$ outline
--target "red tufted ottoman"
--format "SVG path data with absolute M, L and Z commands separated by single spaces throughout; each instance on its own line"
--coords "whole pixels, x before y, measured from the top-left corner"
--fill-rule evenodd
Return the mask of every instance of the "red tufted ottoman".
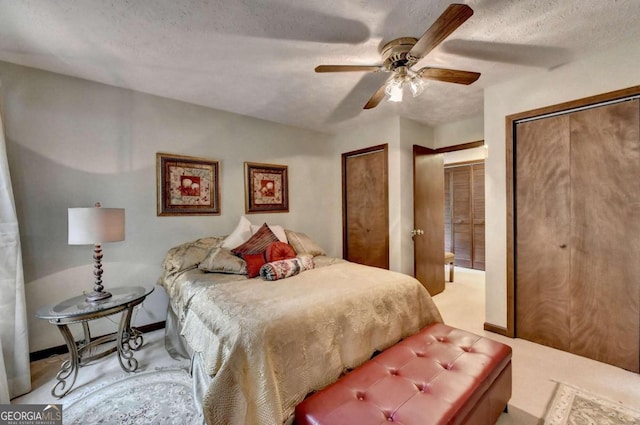
M 295 422 L 299 425 L 364 425 L 394 422 L 406 425 L 471 424 L 494 425 L 511 396 L 511 348 L 498 342 L 442 324 L 437 323 L 426 327 L 416 334 L 405 339 L 344 376 L 335 383 L 309 397 L 295 408 Z

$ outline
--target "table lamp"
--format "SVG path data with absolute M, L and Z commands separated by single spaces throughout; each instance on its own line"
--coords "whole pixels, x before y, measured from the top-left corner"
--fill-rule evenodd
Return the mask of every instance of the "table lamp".
M 94 245 L 94 275 L 95 279 L 93 291 L 85 295 L 86 302 L 94 303 L 111 297 L 110 293 L 103 290 L 102 279 L 103 271 L 101 261 L 103 256 L 101 246 L 102 242 L 113 242 L 125 240 L 125 219 L 124 208 L 101 208 L 100 203 L 96 203 L 94 208 L 68 208 L 68 245 Z

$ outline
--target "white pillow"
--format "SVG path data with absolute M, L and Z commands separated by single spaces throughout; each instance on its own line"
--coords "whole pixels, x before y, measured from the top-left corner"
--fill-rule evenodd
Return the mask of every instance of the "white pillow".
M 288 243 L 288 240 L 285 231 L 283 227 L 279 225 L 272 225 L 266 224 L 269 228 L 276 236 L 279 240 L 281 242 Z M 251 225 L 251 234 L 254 234 L 260 229 L 261 225 Z
M 239 220 L 238 224 L 231 234 L 226 237 L 222 243 L 221 247 L 228 249 L 232 249 L 246 242 L 252 235 L 252 227 L 251 223 L 245 216 L 241 216 Z

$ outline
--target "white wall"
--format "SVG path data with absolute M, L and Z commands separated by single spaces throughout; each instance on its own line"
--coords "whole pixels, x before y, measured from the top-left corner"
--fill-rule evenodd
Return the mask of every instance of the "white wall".
M 247 161 L 288 165 L 290 213 L 249 215 L 254 224 L 266 221 L 308 233 L 331 254 L 339 256 L 341 224 L 339 162 L 327 135 L 285 126 L 65 76 L 0 62 L 9 162 L 16 201 L 23 249 L 31 352 L 63 344 L 63 339 L 51 324 L 33 317 L 38 307 L 80 294 L 93 286 L 91 247 L 67 245 L 67 207 L 93 206 L 98 200 L 106 207 L 123 207 L 126 211 L 126 241 L 103 245 L 105 288 L 123 285 L 154 286 L 161 273 L 161 260 L 169 248 L 183 242 L 206 236 L 227 234 L 233 229 L 240 215 L 244 213 L 244 186 L 243 163 Z M 156 151 L 219 159 L 221 163 L 221 216 L 156 217 Z M 163 290 L 158 287 L 137 313 L 135 324 L 140 325 L 164 320 L 167 300 Z M 114 330 L 114 324 L 104 319 L 96 328 L 98 334 Z
M 457 151 L 447 152 L 443 154 L 444 163 L 445 165 L 475 161 L 481 161 L 485 159 L 488 154 L 488 150 L 486 146 L 479 147 L 461 150 Z
M 485 88 L 484 115 L 485 144 L 488 144 L 489 154 L 485 161 L 486 225 L 486 321 L 497 326 L 506 326 L 506 203 L 505 116 L 633 86 L 640 85 L 640 43 L 633 43 L 612 48 L 603 53 L 550 70 L 526 76 L 520 79 Z
M 484 119 L 482 114 L 462 120 L 437 126 L 433 128 L 434 145 L 434 149 L 450 146 L 472 142 L 479 141 L 484 139 Z

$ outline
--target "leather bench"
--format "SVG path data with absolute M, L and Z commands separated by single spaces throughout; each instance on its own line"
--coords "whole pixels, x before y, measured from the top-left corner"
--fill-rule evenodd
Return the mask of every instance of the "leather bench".
M 335 383 L 311 395 L 295 408 L 295 423 L 299 425 L 363 425 L 395 422 L 407 425 L 461 424 L 476 425 L 494 425 L 504 410 L 511 396 L 511 348 L 498 342 L 442 324 L 436 323 L 399 342 L 342 377 Z

